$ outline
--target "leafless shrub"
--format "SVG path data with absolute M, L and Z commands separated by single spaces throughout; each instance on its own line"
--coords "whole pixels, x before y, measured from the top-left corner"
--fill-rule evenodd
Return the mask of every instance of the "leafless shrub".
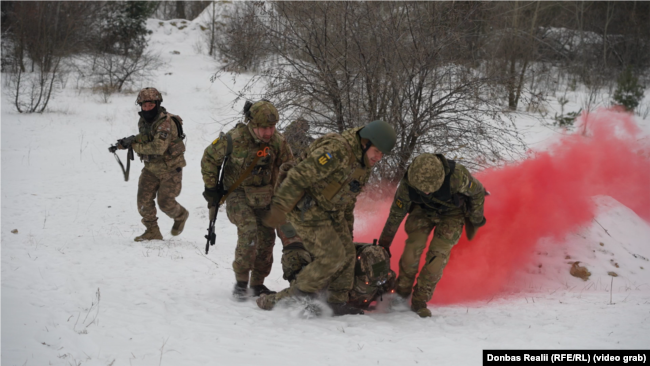
M 491 165 L 518 154 L 523 144 L 494 95 L 499 92 L 494 77 L 469 60 L 466 49 L 465 13 L 472 4 L 463 4 L 463 9 L 451 3 L 360 3 L 337 2 L 300 3 L 278 2 L 269 10 L 264 8 L 257 24 L 263 25 L 270 49 L 279 61 L 262 68 L 261 76 L 267 83 L 265 96 L 284 109 L 289 121 L 302 116 L 308 121 L 313 130 L 323 134 L 333 131 L 339 132 L 378 119 L 385 119 L 395 127 L 399 140 L 393 154 L 382 161 L 377 174 L 390 180 L 399 180 L 412 157 L 424 151 L 434 151 L 465 160 L 470 167 Z
M 62 70 L 62 60 L 84 45 L 86 38 L 85 29 L 89 23 L 87 16 L 96 8 L 96 4 L 89 4 L 77 2 L 15 2 L 6 16 L 10 26 L 3 30 L 3 38 L 9 38 L 3 51 L 8 51 L 8 55 L 3 55 L 3 69 L 9 72 L 10 95 L 18 112 L 23 113 L 42 113 L 47 106 L 55 90 L 56 75 Z
M 266 35 L 267 27 L 263 23 L 267 21 L 265 4 L 261 2 L 242 2 L 235 5 L 230 13 L 222 16 L 228 20 L 225 26 L 213 21 L 211 28 L 211 40 L 219 52 L 221 59 L 225 64 L 224 69 L 231 71 L 240 72 L 251 70 L 257 70 L 263 58 L 268 55 L 268 41 Z
M 115 92 L 120 92 L 125 88 L 136 87 L 151 78 L 153 72 L 164 65 L 159 55 L 149 52 L 137 52 L 127 55 L 122 55 L 107 53 L 101 53 L 83 56 L 79 58 L 80 73 L 88 76 L 92 83 L 93 88 L 109 95 Z

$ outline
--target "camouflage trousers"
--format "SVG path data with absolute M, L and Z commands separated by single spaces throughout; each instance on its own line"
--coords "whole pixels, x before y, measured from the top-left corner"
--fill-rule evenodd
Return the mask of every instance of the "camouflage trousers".
M 236 281 L 250 282 L 250 286 L 261 285 L 269 274 L 273 263 L 273 249 L 275 242 L 275 230 L 262 225 L 261 217 L 268 208 L 256 209 L 248 205 L 244 191 L 236 190 L 227 197 L 227 215 L 230 222 L 237 226 L 238 239 L 235 254 L 235 258 L 232 265 L 235 273 Z
M 397 279 L 396 292 L 405 298 L 413 291 L 412 301 L 421 301 L 428 302 L 431 298 L 436 286 L 443 274 L 443 270 L 447 263 L 452 247 L 457 243 L 461 236 L 464 223 L 464 219 L 461 213 L 455 215 L 439 216 L 434 213 L 428 212 L 417 206 L 409 215 L 405 224 L 405 228 L 408 238 L 405 243 L 404 251 L 399 262 L 399 275 Z M 435 226 L 435 231 L 429 246 L 424 265 L 418 277 L 415 289 L 413 286 L 418 270 L 420 260 L 427 243 L 428 237 Z
M 356 251 L 348 225 L 346 221 L 339 222 L 333 221 L 321 221 L 315 226 L 306 226 L 297 221 L 291 223 L 303 242 L 305 248 L 313 258 L 312 262 L 305 266 L 291 283 L 289 288 L 272 295 L 274 304 L 283 298 L 291 296 L 294 288 L 306 293 L 316 293 L 327 286 L 328 293 L 327 302 L 332 303 L 344 303 L 348 301 L 349 291 L 353 289 Z
M 138 210 L 143 219 L 141 220 L 146 226 L 157 222 L 157 212 L 155 202 L 156 197 L 160 208 L 166 215 L 173 219 L 179 218 L 183 214 L 184 209 L 176 200 L 182 189 L 182 170 L 174 170 L 168 173 L 156 175 L 145 168 L 143 168 L 139 179 L 138 186 L 137 200 Z

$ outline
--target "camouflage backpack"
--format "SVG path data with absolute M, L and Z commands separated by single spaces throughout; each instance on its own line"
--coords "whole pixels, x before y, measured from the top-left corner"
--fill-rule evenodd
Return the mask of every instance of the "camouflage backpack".
M 367 308 L 371 302 L 380 299 L 383 293 L 389 292 L 393 289 L 396 275 L 390 268 L 390 260 L 388 254 L 384 248 L 377 245 L 362 243 L 354 243 L 356 248 L 357 258 L 355 268 L 355 275 L 354 286 L 349 295 L 349 301 L 352 305 L 360 307 Z

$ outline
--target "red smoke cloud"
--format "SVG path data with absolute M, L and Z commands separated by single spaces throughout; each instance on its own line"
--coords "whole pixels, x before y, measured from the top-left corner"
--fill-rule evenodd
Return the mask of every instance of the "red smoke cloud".
M 532 263 L 538 240 L 547 236 L 560 241 L 567 234 L 591 222 L 595 207 L 591 197 L 598 195 L 611 196 L 637 213 L 641 217 L 650 222 L 650 156 L 638 140 L 639 131 L 631 115 L 611 110 L 600 110 L 580 117 L 577 133 L 563 137 L 546 151 L 529 155 L 529 159 L 502 168 L 485 170 L 475 175 L 491 194 L 486 200 L 485 209 L 487 225 L 480 229 L 475 239 L 469 243 L 464 234 L 453 250 L 448 264 L 433 296 L 432 303 L 447 304 L 488 299 L 501 292 L 515 274 Z M 380 234 L 388 214 L 389 202 L 378 203 L 360 200 L 357 211 L 361 216 L 362 227 L 355 231 L 355 241 L 370 242 Z M 392 256 L 391 267 L 397 271 L 406 236 L 402 225 L 391 247 Z

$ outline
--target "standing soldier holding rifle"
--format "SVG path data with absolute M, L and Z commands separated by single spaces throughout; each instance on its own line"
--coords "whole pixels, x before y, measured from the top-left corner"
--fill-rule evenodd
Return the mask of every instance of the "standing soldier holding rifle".
M 175 236 L 180 235 L 189 216 L 189 212 L 175 200 L 180 193 L 182 186 L 182 168 L 186 166 L 186 162 L 184 158 L 185 146 L 183 140 L 182 120 L 179 116 L 168 113 L 165 108 L 161 106 L 163 99 L 161 94 L 157 89 L 149 87 L 141 90 L 138 94 L 136 102 L 141 108 L 138 125 L 140 134 L 119 140 L 118 149 L 133 149 L 145 164 L 139 179 L 137 199 L 138 210 L 146 229 L 144 233 L 134 239 L 135 241 L 154 240 L 162 240 L 163 238 L 157 223 L 155 200 L 156 196 L 161 210 L 174 221 L 171 234 Z M 128 172 L 125 172 L 125 179 L 128 179 Z
M 244 112 L 246 124 L 240 123 L 232 129 L 215 140 L 205 149 L 201 164 L 205 188 L 204 195 L 209 207 L 215 207 L 222 201 L 227 202 L 227 218 L 237 226 L 238 239 L 233 266 L 236 282 L 233 292 L 233 297 L 240 302 L 246 300 L 249 283 L 254 296 L 273 293 L 264 284 L 264 280 L 270 273 L 273 261 L 273 248 L 276 238 L 274 229 L 261 225 L 261 218 L 269 209 L 280 167 L 283 163 L 294 160 L 291 150 L 281 134 L 277 132 L 275 127 L 279 119 L 278 111 L 272 103 L 266 100 L 262 100 L 255 103 L 246 102 Z M 218 186 L 223 160 L 229 156 L 223 168 L 223 189 Z

